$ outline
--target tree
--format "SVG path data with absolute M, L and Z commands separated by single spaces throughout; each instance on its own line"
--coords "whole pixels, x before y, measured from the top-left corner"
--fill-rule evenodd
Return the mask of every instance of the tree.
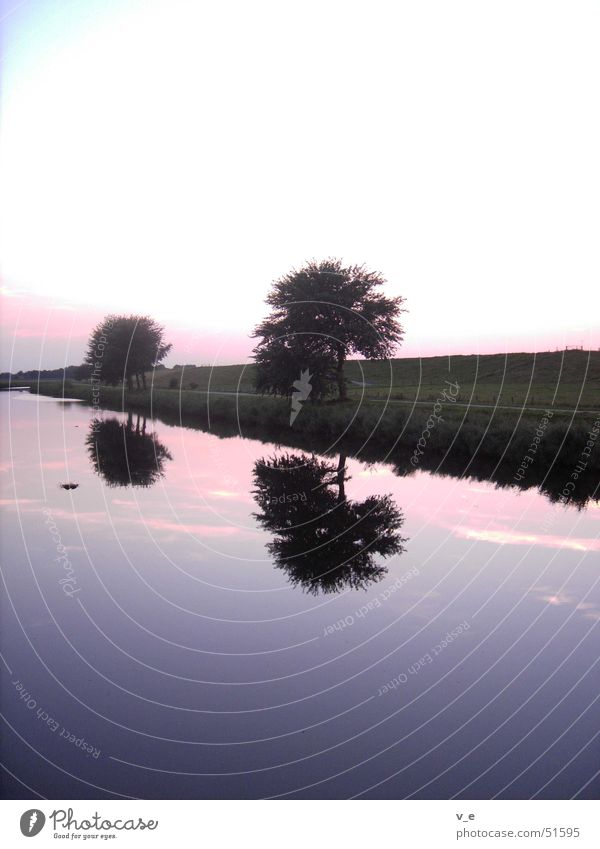
M 315 363 L 314 372 L 320 385 L 337 383 L 340 400 L 347 398 L 344 365 L 349 355 L 358 354 L 367 359 L 382 359 L 390 356 L 404 335 L 398 318 L 403 311 L 404 297 L 387 297 L 378 290 L 386 281 L 379 272 L 369 271 L 362 265 L 344 266 L 340 259 L 328 259 L 320 262 L 312 261 L 299 270 L 294 270 L 274 283 L 266 301 L 272 312 L 255 330 L 253 336 L 262 339 L 254 350 L 256 361 L 256 386 L 259 391 L 286 395 L 292 382 L 311 360 Z
M 293 586 L 299 585 L 310 594 L 337 592 L 347 588 L 362 589 L 379 580 L 387 573 L 387 568 L 376 561 L 376 554 L 384 558 L 404 552 L 404 539 L 399 532 L 405 519 L 389 495 L 371 496 L 360 502 L 347 499 L 345 494 L 346 472 L 346 457 L 342 454 L 337 465 L 303 454 L 287 454 L 257 461 L 254 467 L 254 496 L 262 512 L 253 514 L 262 527 L 274 534 L 273 540 L 266 545 L 277 567 L 284 571 Z
M 141 382 L 146 389 L 146 373 L 154 368 L 164 359 L 173 346 L 164 342 L 164 328 L 149 317 L 132 315 L 108 315 L 93 330 L 89 340 L 85 362 L 92 367 L 92 376 L 101 381 L 115 385 L 124 381 L 129 389 L 133 389 L 133 377 L 135 377 L 138 390 Z
M 293 393 L 293 383 L 303 372 L 308 371 L 312 399 L 317 400 L 331 393 L 333 364 L 327 352 L 320 350 L 314 350 L 308 346 L 303 349 L 296 344 L 291 344 L 279 339 L 273 339 L 256 348 L 255 365 L 255 387 L 260 393 L 288 396 Z

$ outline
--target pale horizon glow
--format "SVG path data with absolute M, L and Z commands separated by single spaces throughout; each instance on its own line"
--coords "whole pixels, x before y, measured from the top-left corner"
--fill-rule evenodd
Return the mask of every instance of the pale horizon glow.
M 335 256 L 380 270 L 388 279 L 387 293 L 406 296 L 404 356 L 551 350 L 569 345 L 600 348 L 600 256 L 596 246 L 600 223 L 600 119 L 598 108 L 600 10 L 597 4 L 441 2 L 258 2 L 191 3 L 180 0 L 24 0 L 5 0 L 0 7 L 2 38 L 0 254 L 4 295 L 2 370 L 55 367 L 80 362 L 90 328 L 107 312 L 146 312 L 165 325 L 174 349 L 167 363 L 246 362 L 254 344 L 249 334 L 265 312 L 264 300 L 272 280 L 312 258 Z

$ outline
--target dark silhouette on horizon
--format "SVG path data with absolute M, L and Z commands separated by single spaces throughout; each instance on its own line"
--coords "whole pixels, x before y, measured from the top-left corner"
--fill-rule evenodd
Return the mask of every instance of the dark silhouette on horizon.
M 115 385 L 122 383 L 126 384 L 128 390 L 133 390 L 133 379 L 135 376 L 137 389 L 141 386 L 146 390 L 146 372 L 152 371 L 167 355 L 173 346 L 164 342 L 164 328 L 148 316 L 132 315 L 108 315 L 92 331 L 84 361 L 90 370 L 90 381 L 97 383 L 105 383 Z
M 379 289 L 387 282 L 379 272 L 370 271 L 361 265 L 344 266 L 340 259 L 331 258 L 319 262 L 311 261 L 274 282 L 266 301 L 273 311 L 254 331 L 253 336 L 262 339 L 254 350 L 256 367 L 255 385 L 258 391 L 264 394 L 291 395 L 293 382 L 304 372 L 310 373 L 313 400 L 326 396 L 336 384 L 340 401 L 347 399 L 344 365 L 350 355 L 359 354 L 367 359 L 385 359 L 390 357 L 403 338 L 403 330 L 399 320 L 404 301 L 403 296 L 387 297 Z

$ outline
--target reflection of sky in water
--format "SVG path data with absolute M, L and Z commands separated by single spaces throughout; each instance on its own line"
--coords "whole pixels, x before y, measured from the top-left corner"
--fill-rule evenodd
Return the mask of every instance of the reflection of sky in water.
M 3 569 L 8 592 L 3 602 L 3 654 L 13 674 L 4 671 L 2 704 L 9 723 L 2 756 L 8 767 L 42 795 L 72 798 L 113 794 L 152 796 L 265 796 L 298 791 L 303 796 L 454 796 L 571 796 L 598 770 L 597 721 L 597 621 L 600 616 L 597 504 L 582 511 L 553 505 L 533 490 L 521 492 L 420 472 L 401 479 L 383 464 L 370 467 L 349 459 L 346 496 L 358 500 L 389 492 L 405 517 L 406 553 L 386 559 L 387 575 L 364 591 L 312 596 L 289 584 L 284 573 L 274 568 L 265 545 L 272 539 L 254 520 L 253 467 L 257 459 L 275 454 L 276 447 L 148 422 L 147 427 L 173 455 L 152 487 L 108 487 L 92 469 L 85 446 L 91 411 L 82 405 L 61 406 L 53 400 L 3 394 L 5 428 L 2 465 Z M 101 749 L 101 757 L 92 759 L 45 728 L 17 697 L 10 680 L 21 680 L 44 710 Z M 465 619 L 470 627 L 401 687 L 380 697 L 377 690 L 420 660 Z M 64 560 L 56 562 L 58 532 L 77 592 L 70 598 L 64 591 Z M 597 796 L 598 784 L 592 780 L 581 795 Z M 58 766 L 41 760 L 16 734 Z M 67 480 L 80 484 L 74 491 L 59 489 Z M 56 529 L 52 537 L 46 520 L 50 514 Z M 8 794 L 25 792 L 9 782 Z

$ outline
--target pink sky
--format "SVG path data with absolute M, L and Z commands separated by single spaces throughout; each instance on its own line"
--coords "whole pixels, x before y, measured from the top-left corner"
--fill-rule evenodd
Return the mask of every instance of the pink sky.
M 600 223 L 600 118 L 595 107 L 600 66 L 596 35 L 600 12 L 591 5 L 566 16 L 558 6 L 515 3 L 408 4 L 380 3 L 366 15 L 362 4 L 306 1 L 302 14 L 273 0 L 206 5 L 168 0 L 74 0 L 67 5 L 41 0 L 6 7 L 2 44 L 0 251 L 4 292 L 2 370 L 80 362 L 89 328 L 106 312 L 143 312 L 163 323 L 175 348 L 169 362 L 244 362 L 253 346 L 247 335 L 264 314 L 264 299 L 273 280 L 310 259 L 337 256 L 384 273 L 388 294 L 406 297 L 406 338 L 401 353 L 407 356 L 555 349 L 566 344 L 600 348 L 600 255 L 596 247 Z
M 16 371 L 37 368 L 57 368 L 82 362 L 90 330 L 110 310 L 50 300 L 39 296 L 14 294 L 4 298 L 0 324 L 2 339 L 2 371 Z M 585 348 L 600 348 L 600 333 L 577 328 L 570 331 L 539 332 L 534 336 L 526 332 L 503 336 L 495 334 L 485 337 L 468 336 L 462 340 L 453 334 L 421 340 L 408 330 L 406 341 L 398 350 L 398 356 L 431 356 L 442 354 L 496 353 L 510 351 L 540 351 L 583 344 Z M 176 364 L 227 364 L 250 361 L 255 340 L 246 335 L 225 329 L 195 329 L 181 321 L 166 321 L 166 338 L 173 343 L 173 351 L 165 362 L 169 366 Z M 411 322 L 409 318 L 405 323 L 410 327 Z

